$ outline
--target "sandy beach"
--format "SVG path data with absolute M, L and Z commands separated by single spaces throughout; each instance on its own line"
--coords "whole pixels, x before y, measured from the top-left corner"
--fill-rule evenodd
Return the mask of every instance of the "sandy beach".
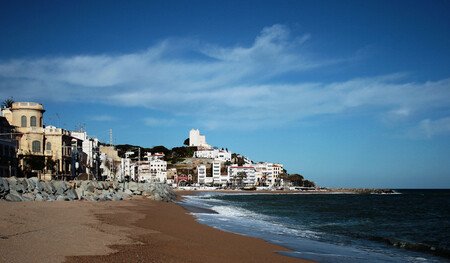
M 20 203 L 0 202 L 0 260 L 4 262 L 307 262 L 302 260 L 284 256 L 276 253 L 287 249 L 268 243 L 262 240 L 221 231 L 198 223 L 184 208 L 174 203 L 157 202 L 145 199 L 135 199 L 121 202 L 86 202 L 82 201 L 66 202 L 24 202 Z

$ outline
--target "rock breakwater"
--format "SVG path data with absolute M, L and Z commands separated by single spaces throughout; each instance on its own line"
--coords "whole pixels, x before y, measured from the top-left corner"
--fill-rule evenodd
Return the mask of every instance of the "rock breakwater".
M 142 196 L 154 200 L 170 202 L 175 200 L 176 196 L 171 187 L 163 183 L 154 182 L 150 183 L 125 182 L 111 181 L 92 181 L 88 180 L 84 181 L 79 180 L 67 181 L 54 180 L 50 181 L 44 181 L 40 180 L 36 177 L 30 178 L 14 178 L 16 177 L 4 178 L 0 177 L 0 199 L 4 199 L 8 201 L 69 201 L 76 200 L 99 201 L 116 201 L 128 199 L 136 195 Z

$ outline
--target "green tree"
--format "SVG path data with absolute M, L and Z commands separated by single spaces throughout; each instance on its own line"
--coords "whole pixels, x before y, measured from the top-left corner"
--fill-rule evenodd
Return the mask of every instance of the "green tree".
M 303 184 L 304 177 L 302 175 L 298 174 L 292 174 L 288 176 L 288 180 L 291 181 L 294 186 L 302 186 Z
M 314 182 L 308 180 L 304 180 L 303 182 L 303 186 L 306 187 L 314 187 L 316 186 Z
M 183 144 L 187 146 L 191 145 L 190 144 L 190 139 L 188 138 L 186 139 L 185 139 Z

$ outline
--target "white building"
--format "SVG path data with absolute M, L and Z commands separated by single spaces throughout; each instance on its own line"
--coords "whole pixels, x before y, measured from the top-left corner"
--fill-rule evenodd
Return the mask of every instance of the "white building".
M 256 170 L 254 166 L 229 166 L 228 169 L 228 175 L 230 182 L 234 183 L 238 183 L 239 180 L 242 180 L 243 184 L 246 185 L 254 185 L 256 181 L 256 177 L 255 176 Z M 240 176 L 245 175 L 242 177 Z
M 201 135 L 199 130 L 197 129 L 191 129 L 189 135 L 189 146 L 194 146 L 203 148 L 208 149 L 212 147 L 206 143 L 206 139 L 204 135 Z
M 213 184 L 220 184 L 222 185 L 227 183 L 229 178 L 228 175 L 229 174 L 223 175 L 221 173 L 221 165 L 222 161 L 220 160 L 215 160 L 212 165 L 212 172 Z
M 120 176 L 121 174 L 120 178 L 127 177 L 130 179 L 135 179 L 136 175 L 135 170 L 135 165 L 130 158 L 121 158 L 121 163 L 120 167 L 121 171 Z
M 200 184 L 205 184 L 206 182 L 206 166 L 204 165 L 201 165 L 197 166 L 197 174 L 198 180 L 196 181 Z
M 167 182 L 167 162 L 163 160 L 164 154 L 160 153 L 156 153 L 154 154 L 148 153 L 146 157 L 147 160 L 140 162 L 138 169 L 138 181 L 152 181 Z
M 87 154 L 86 173 L 90 174 L 94 174 L 96 169 L 97 163 L 99 159 L 99 142 L 97 138 L 89 138 L 86 132 L 71 132 L 71 136 L 76 138 L 82 141 L 82 151 Z
M 274 163 L 273 166 L 273 175 L 275 178 L 279 178 L 279 175 L 283 173 L 283 165 L 278 163 Z
M 231 161 L 231 152 L 227 151 L 228 150 L 213 148 L 215 149 L 202 149 L 194 152 L 194 158 L 203 158 L 214 159 L 222 161 L 222 162 Z
M 274 167 L 274 163 L 261 162 L 260 163 L 254 164 L 256 181 L 260 182 L 261 184 L 270 186 L 274 184 L 275 182 Z

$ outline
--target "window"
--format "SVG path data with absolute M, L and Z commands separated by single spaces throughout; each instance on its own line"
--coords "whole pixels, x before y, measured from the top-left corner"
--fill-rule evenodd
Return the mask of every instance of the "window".
M 33 141 L 32 144 L 32 152 L 40 152 L 41 150 L 40 141 Z
M 34 116 L 33 115 L 30 119 L 30 126 L 32 127 L 36 127 L 37 125 L 36 121 L 36 117 Z
M 52 146 L 50 142 L 47 142 L 46 145 L 46 150 L 52 150 L 51 147 Z
M 26 116 L 22 115 L 24 116 L 21 116 L 21 127 L 27 127 L 27 120 Z

